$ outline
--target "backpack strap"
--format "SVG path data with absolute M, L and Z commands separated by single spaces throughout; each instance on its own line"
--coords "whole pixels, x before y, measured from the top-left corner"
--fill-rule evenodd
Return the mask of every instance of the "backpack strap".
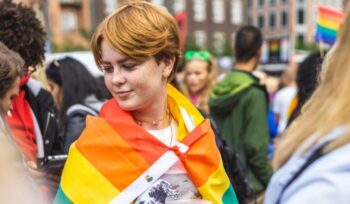
M 313 153 L 308 159 L 305 163 L 295 174 L 287 183 L 283 188 L 279 195 L 279 196 L 276 203 L 278 204 L 281 202 L 282 196 L 285 191 L 300 175 L 315 161 L 321 157 L 325 154 L 323 151 L 324 147 L 328 144 L 330 143 L 328 142 L 326 142 L 315 151 Z
M 88 106 L 80 104 L 75 104 L 70 107 L 69 108 L 66 113 L 67 116 L 69 116 L 74 113 L 77 112 L 82 112 L 80 111 L 86 112 L 86 113 L 91 115 L 96 116 L 98 115 L 98 111 Z

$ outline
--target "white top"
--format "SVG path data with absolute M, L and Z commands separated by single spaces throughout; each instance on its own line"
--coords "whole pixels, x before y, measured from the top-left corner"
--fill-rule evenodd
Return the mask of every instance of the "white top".
M 200 201 L 201 197 L 199 192 L 190 179 L 184 167 L 179 160 L 174 166 L 170 168 L 167 172 L 142 194 L 135 200 L 135 204 L 160 203 L 177 202 L 182 203 L 196 201 Z M 157 130 L 149 130 L 147 131 L 160 141 L 166 145 L 170 147 L 175 145 L 178 141 L 176 136 L 177 130 L 176 123 L 172 121 L 171 125 L 165 129 Z
M 287 125 L 288 119 L 288 111 L 291 103 L 297 92 L 297 88 L 295 86 L 291 87 L 287 87 L 283 88 L 277 92 L 273 101 L 273 111 L 274 113 L 279 115 L 278 128 L 278 133 L 281 134 L 285 129 Z

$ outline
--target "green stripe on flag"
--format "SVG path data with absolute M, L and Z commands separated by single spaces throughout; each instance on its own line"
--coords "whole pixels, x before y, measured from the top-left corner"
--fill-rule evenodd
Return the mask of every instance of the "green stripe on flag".
M 322 33 L 322 35 L 329 37 L 336 37 L 337 35 L 337 30 L 334 30 L 323 26 L 319 24 L 317 26 L 317 31 L 321 33 Z
M 65 194 L 62 190 L 61 186 L 60 186 L 57 192 L 54 202 L 54 204 L 73 204 L 73 203 Z
M 238 201 L 234 191 L 232 187 L 232 186 L 231 184 L 224 194 L 222 198 L 222 203 L 225 204 L 238 204 Z

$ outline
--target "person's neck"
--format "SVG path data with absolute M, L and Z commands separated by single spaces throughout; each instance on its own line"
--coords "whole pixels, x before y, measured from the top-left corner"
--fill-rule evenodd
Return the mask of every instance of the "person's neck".
M 234 68 L 235 66 L 235 69 L 244 71 L 249 72 L 250 72 L 250 73 L 254 71 L 257 65 L 257 63 L 255 59 L 252 59 L 247 62 L 236 62 Z
M 159 103 L 154 104 L 150 107 L 143 109 L 138 110 L 131 113 L 133 118 L 137 124 L 147 130 L 154 130 L 163 129 L 169 126 L 170 124 L 171 118 L 171 114 L 167 107 L 166 93 L 164 97 L 165 98 L 163 98 L 157 102 Z M 162 107 L 164 108 L 159 108 Z

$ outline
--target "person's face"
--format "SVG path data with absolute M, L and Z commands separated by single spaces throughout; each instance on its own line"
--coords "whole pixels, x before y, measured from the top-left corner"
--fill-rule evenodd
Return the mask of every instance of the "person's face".
M 57 109 L 60 110 L 62 105 L 62 90 L 60 86 L 56 83 L 50 80 L 48 80 L 48 84 L 49 90 L 51 93 L 53 97 L 54 102 Z
M 12 109 L 12 100 L 16 97 L 18 96 L 20 85 L 20 78 L 18 77 L 15 81 L 12 86 L 5 94 L 0 100 L 0 114 L 3 118 L 4 117 L 7 115 L 8 111 Z
M 162 61 L 158 64 L 153 56 L 143 62 L 139 62 L 132 60 L 126 56 L 125 56 L 116 50 L 107 42 L 103 41 L 101 46 L 102 54 L 102 67 L 104 74 L 105 83 L 107 88 L 123 110 L 130 111 L 137 111 L 146 109 L 152 107 L 166 96 L 166 87 L 167 79 L 169 76 L 174 65 L 174 60 L 172 59 Z
M 185 69 L 185 82 L 187 87 L 191 94 L 197 94 L 201 92 L 205 87 L 208 82 L 209 78 L 208 67 L 207 69 L 208 64 L 206 61 L 194 59 L 188 62 L 187 63 Z

